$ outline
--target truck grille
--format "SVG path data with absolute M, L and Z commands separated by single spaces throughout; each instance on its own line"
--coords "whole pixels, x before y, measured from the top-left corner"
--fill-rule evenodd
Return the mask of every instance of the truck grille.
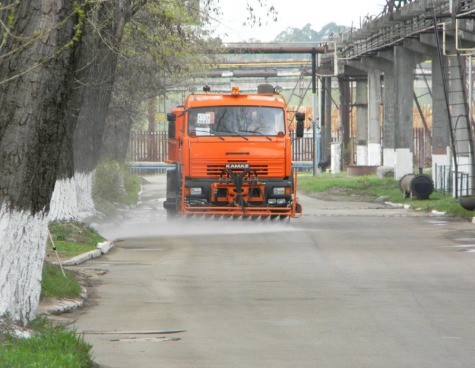
M 220 176 L 222 172 L 226 169 L 225 165 L 207 165 L 207 176 Z M 268 171 L 268 165 L 264 164 L 258 165 L 253 165 L 251 164 L 249 169 L 252 171 L 256 171 L 257 175 L 260 176 L 268 176 L 269 172 Z M 241 173 L 244 169 L 233 169 L 234 173 L 235 172 Z

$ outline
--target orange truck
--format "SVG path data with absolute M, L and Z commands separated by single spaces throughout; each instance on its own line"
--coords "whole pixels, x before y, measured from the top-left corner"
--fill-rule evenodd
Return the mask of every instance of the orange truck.
M 205 86 L 202 93 L 191 93 L 186 99 L 183 105 L 177 107 L 167 114 L 168 126 L 168 163 L 173 166 L 167 173 L 166 200 L 164 204 L 168 216 L 185 215 L 204 215 L 261 218 L 269 217 L 282 219 L 301 216 L 302 208 L 297 199 L 297 175 L 292 165 L 292 142 L 284 97 L 273 86 L 267 84 L 259 86 L 257 94 L 242 94 L 237 87 L 232 87 L 231 94 L 212 94 L 209 87 Z M 296 113 L 297 124 L 296 137 L 303 136 L 304 113 Z

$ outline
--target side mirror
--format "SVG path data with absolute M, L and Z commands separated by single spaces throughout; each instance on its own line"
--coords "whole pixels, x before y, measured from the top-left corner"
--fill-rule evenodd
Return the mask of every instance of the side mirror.
M 176 114 L 174 113 L 167 113 L 168 129 L 168 138 L 175 138 L 176 131 L 175 126 L 176 118 Z
M 176 120 L 176 114 L 174 113 L 167 113 L 167 121 L 170 122 L 175 122 Z
M 306 114 L 297 112 L 295 115 L 295 117 L 297 121 L 296 130 L 296 134 L 297 138 L 302 138 L 304 135 L 304 125 L 305 115 Z

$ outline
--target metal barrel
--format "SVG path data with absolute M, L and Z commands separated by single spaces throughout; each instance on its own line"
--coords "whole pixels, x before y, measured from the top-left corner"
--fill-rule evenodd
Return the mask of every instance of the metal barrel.
M 413 199 L 428 199 L 432 193 L 434 189 L 434 185 L 433 181 L 431 177 L 425 174 L 416 174 L 418 175 L 410 174 L 406 174 L 400 179 L 399 184 L 401 192 L 403 193 L 405 198 L 411 197 Z

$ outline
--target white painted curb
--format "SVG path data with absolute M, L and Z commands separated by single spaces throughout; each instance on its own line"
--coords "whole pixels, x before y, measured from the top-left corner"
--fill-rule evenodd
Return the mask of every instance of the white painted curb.
M 70 312 L 77 309 L 82 308 L 86 299 L 87 301 L 87 290 L 83 287 L 81 287 L 82 291 L 80 295 L 80 299 L 63 299 L 59 300 L 53 305 L 46 306 L 42 307 L 40 303 L 39 312 L 41 313 L 56 314 L 54 315 Z
M 81 264 L 88 260 L 100 257 L 103 254 L 107 254 L 114 245 L 114 242 L 107 241 L 103 242 L 97 244 L 97 249 L 93 250 L 77 256 L 65 261 L 60 263 L 64 266 L 73 266 Z M 53 262 L 53 264 L 58 264 L 58 262 Z
M 78 265 L 86 261 L 91 259 L 96 258 L 102 255 L 102 253 L 100 249 L 95 249 L 97 250 L 90 251 L 75 257 L 63 262 L 62 263 L 63 266 L 69 266 Z
M 386 201 L 386 202 L 383 203 L 386 205 L 388 205 L 395 208 L 403 208 L 403 205 L 399 203 L 395 203 Z
M 113 243 L 108 241 L 104 242 L 102 242 L 97 244 L 97 248 L 101 251 L 102 254 L 106 254 L 113 246 Z

